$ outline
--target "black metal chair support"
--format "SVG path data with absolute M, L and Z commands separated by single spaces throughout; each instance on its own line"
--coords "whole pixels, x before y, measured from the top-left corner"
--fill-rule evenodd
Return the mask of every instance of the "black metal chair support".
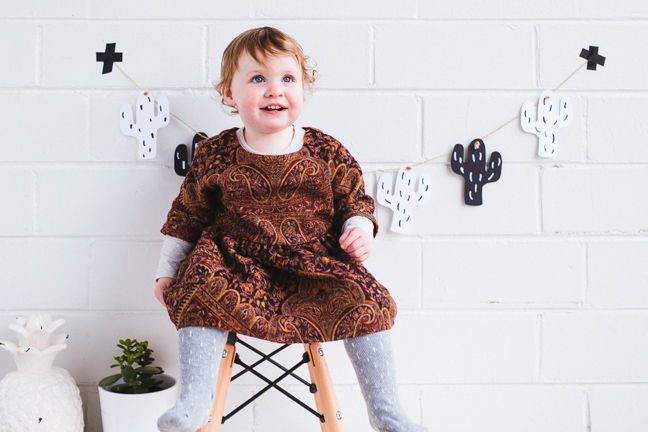
M 288 368 L 271 358 L 291 345 L 282 345 L 277 349 L 267 354 L 242 340 L 234 333 L 229 333 L 219 370 L 212 411 L 212 420 L 196 432 L 219 432 L 222 424 L 262 395 L 271 389 L 275 389 L 318 418 L 322 432 L 342 432 L 346 431 L 321 343 L 317 342 L 303 344 L 304 352 L 301 360 L 292 367 Z M 267 385 L 226 415 L 224 413 L 230 383 L 246 373 L 250 373 L 263 381 Z M 298 382 L 307 386 L 315 399 L 316 411 L 278 384 L 288 377 L 292 377 Z M 265 376 L 254 368 L 267 361 L 283 372 L 280 376 L 273 380 Z M 246 348 L 253 354 L 259 355 L 260 359 L 249 365 L 243 361 L 237 352 L 236 343 Z M 311 383 L 295 373 L 302 365 L 307 365 Z M 233 375 L 235 365 L 244 369 Z
M 290 376 L 309 387 L 309 391 L 313 394 L 317 392 L 317 386 L 305 380 L 294 373 L 297 370 L 302 366 L 310 363 L 310 356 L 305 352 L 302 356 L 302 360 L 296 364 L 291 368 L 287 368 L 271 358 L 291 345 L 287 344 L 283 345 L 277 349 L 270 353 L 266 354 L 236 337 L 235 342 L 240 344 L 261 357 L 261 359 L 251 365 L 247 364 L 241 360 L 238 353 L 235 357 L 235 364 L 239 365 L 245 369 L 231 377 L 231 382 L 249 372 L 263 381 L 268 385 L 263 388 L 230 412 L 222 417 L 222 423 L 224 423 L 240 411 L 269 390 L 274 388 L 310 413 L 316 416 L 321 422 L 325 421 L 324 416 L 306 404 L 286 390 L 278 385 L 281 381 Z M 273 381 L 256 370 L 254 368 L 266 361 L 285 372 Z

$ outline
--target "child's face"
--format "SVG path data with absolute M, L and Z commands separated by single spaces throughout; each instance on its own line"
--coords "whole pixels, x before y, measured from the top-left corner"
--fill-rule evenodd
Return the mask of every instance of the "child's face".
M 269 55 L 264 58 L 265 67 L 253 59 L 249 54 L 245 53 L 238 59 L 238 69 L 232 80 L 231 87 L 223 89 L 223 98 L 227 105 L 236 106 L 247 132 L 267 135 L 281 132 L 292 125 L 300 114 L 304 95 L 301 67 L 293 56 L 285 55 Z

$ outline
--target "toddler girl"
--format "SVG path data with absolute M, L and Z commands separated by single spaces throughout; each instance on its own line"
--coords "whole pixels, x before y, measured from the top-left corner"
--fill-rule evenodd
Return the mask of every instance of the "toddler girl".
M 314 128 L 301 128 L 295 125 L 301 111 L 305 87 L 311 87 L 316 76 L 297 42 L 277 29 L 267 28 L 248 30 L 233 40 L 224 52 L 218 89 L 225 104 L 241 117 L 244 127 L 227 130 L 201 143 L 161 232 L 165 235 L 154 294 L 165 305 L 179 332 L 181 392 L 175 407 L 158 419 L 159 430 L 194 432 L 209 420 L 221 355 L 229 332 L 282 343 L 301 343 L 343 340 L 365 398 L 372 427 L 381 432 L 424 431 L 406 417 L 398 400 L 388 331 L 393 325 L 397 307 L 389 293 L 361 264 L 371 253 L 371 239 L 377 230 L 372 198 L 365 194 L 360 166 L 337 140 Z

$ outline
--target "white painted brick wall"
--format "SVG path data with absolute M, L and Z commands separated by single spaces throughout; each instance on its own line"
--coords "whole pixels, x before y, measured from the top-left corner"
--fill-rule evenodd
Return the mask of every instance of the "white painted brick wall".
M 37 80 L 38 71 L 36 63 L 37 59 L 37 54 L 38 27 L 32 24 L 23 24 L 7 22 L 0 29 L 0 50 L 7 60 L 11 61 L 12 67 L 3 68 L 2 75 L 2 88 L 9 88 L 13 86 L 31 86 L 35 84 Z
M 586 262 L 586 253 L 584 245 L 576 242 L 553 242 L 527 240 L 517 242 L 495 243 L 491 241 L 475 242 L 453 242 L 439 241 L 426 245 L 423 263 L 424 286 L 431 287 L 424 291 L 424 306 L 430 308 L 439 306 L 464 307 L 471 304 L 484 305 L 547 307 L 567 307 L 581 304 L 585 302 Z
M 3 120 L 0 124 L 0 135 L 2 139 L 3 161 L 36 162 L 66 162 L 87 160 L 88 133 L 88 107 L 87 96 L 77 94 L 45 92 L 33 90 L 4 92 L 2 97 L 3 109 Z
M 620 430 L 637 431 L 641 430 L 640 425 L 645 425 L 648 421 L 648 411 L 644 409 L 648 401 L 648 394 L 644 388 L 616 388 L 615 389 L 605 390 L 594 389 L 589 394 L 592 431 L 601 432 L 611 432 Z
M 491 313 L 475 312 L 471 313 L 438 311 L 433 314 L 408 315 L 401 318 L 399 324 L 402 328 L 394 332 L 397 337 L 402 334 L 421 335 L 422 343 L 416 345 L 404 335 L 394 343 L 398 352 L 396 356 L 400 364 L 406 364 L 397 371 L 401 382 L 411 384 L 429 384 L 452 383 L 458 384 L 481 383 L 534 383 L 538 353 L 537 328 L 537 316 L 530 314 L 498 312 Z
M 543 174 L 543 191 L 544 227 L 546 231 L 565 234 L 574 233 L 645 234 L 648 221 L 645 213 L 646 197 L 648 197 L 648 185 L 645 181 L 646 166 L 629 165 L 620 167 L 599 166 L 587 167 L 578 166 L 568 167 L 551 167 Z
M 377 26 L 375 35 L 376 51 L 376 86 L 380 88 L 421 89 L 494 89 L 528 87 L 532 85 L 533 29 L 530 25 L 515 25 L 492 23 L 463 23 L 459 25 L 447 23 L 404 22 Z M 489 37 L 484 37 L 486 31 Z
M 648 163 L 648 146 L 642 145 L 642 139 L 648 132 L 648 118 L 645 107 L 648 102 L 638 91 L 617 96 L 599 97 L 591 97 L 588 101 L 588 112 L 590 117 L 601 119 L 601 121 L 592 121 L 589 126 L 588 133 L 588 159 L 593 162 L 608 163 Z M 605 125 L 615 124 L 614 128 Z
M 409 163 L 420 159 L 420 152 L 418 144 L 418 120 L 419 104 L 416 98 L 409 96 L 398 96 L 381 93 L 376 94 L 356 93 L 317 95 L 310 96 L 299 122 L 303 125 L 314 125 L 343 142 L 357 159 L 368 162 L 388 162 Z M 357 121 L 349 122 L 344 120 L 353 112 L 363 113 Z M 386 125 L 385 129 L 375 127 L 376 124 Z M 403 115 L 394 116 L 394 111 Z M 324 119 L 321 125 L 319 119 Z
M 583 414 L 586 406 L 586 396 L 578 389 L 531 387 L 532 386 L 503 388 L 495 386 L 484 386 L 482 387 L 443 387 L 424 394 L 424 420 L 431 430 L 454 430 L 461 431 L 480 430 L 514 432 L 522 430 L 532 432 L 585 430 L 587 424 Z
M 648 356 L 648 339 L 645 337 L 648 331 L 648 319 L 643 312 L 631 313 L 582 313 L 552 313 L 543 317 L 542 328 L 543 351 L 541 372 L 543 380 L 551 382 L 642 383 L 648 379 L 648 371 L 645 367 Z
M 153 165 L 135 164 L 131 168 L 106 166 L 99 170 L 90 164 L 72 169 L 66 167 L 56 168 L 44 168 L 37 173 L 39 185 L 37 189 L 39 204 L 39 230 L 43 235 L 56 236 L 156 236 L 165 219 L 172 200 L 177 194 L 180 181 L 172 169 Z
M 300 124 L 318 127 L 344 142 L 362 164 L 371 195 L 381 174 L 428 160 L 414 171 L 430 175 L 433 187 L 429 204 L 415 208 L 411 234 L 390 233 L 391 211 L 378 205 L 376 214 L 382 229 L 367 267 L 390 289 L 400 308 L 393 334 L 402 399 L 409 414 L 432 430 L 502 432 L 645 432 L 648 412 L 648 188 L 645 181 L 648 159 L 647 57 L 641 55 L 641 44 L 648 36 L 648 4 L 639 0 L 548 1 L 540 2 L 457 0 L 452 2 L 367 0 L 345 1 L 285 0 L 193 1 L 190 6 L 177 1 L 67 1 L 60 5 L 36 0 L 3 0 L 0 13 L 0 225 L 0 339 L 13 338 L 6 327 L 17 317 L 45 311 L 65 320 L 70 344 L 55 362 L 71 372 L 82 391 L 87 432 L 102 431 L 96 382 L 109 373 L 118 338 L 149 339 L 159 363 L 174 376 L 178 372 L 175 330 L 151 293 L 161 239 L 159 230 L 182 179 L 172 172 L 174 147 L 192 140 L 193 132 L 176 120 L 159 132 L 157 160 L 142 162 L 135 156 L 136 139 L 121 134 L 117 118 L 121 104 L 134 104 L 139 90 L 117 69 L 105 76 L 93 57 L 112 41 L 125 56 L 121 67 L 144 89 L 169 98 L 172 112 L 210 136 L 241 122 L 225 112 L 211 84 L 218 79 L 221 52 L 235 35 L 253 26 L 274 25 L 294 36 L 316 64 L 321 77 L 306 103 Z M 537 137 L 522 132 L 516 120 L 484 139 L 488 153 L 499 150 L 505 162 L 499 183 L 485 185 L 483 207 L 463 205 L 463 179 L 448 169 L 451 148 L 484 136 L 518 115 L 525 100 L 536 101 L 542 90 L 553 89 L 585 62 L 577 55 L 593 44 L 608 61 L 595 72 L 582 69 L 557 92 L 573 99 L 572 125 L 560 131 L 557 158 L 537 158 Z M 319 430 L 318 422 L 278 396 L 262 399 L 224 425 L 223 431 Z M 341 342 L 324 347 L 349 431 L 369 431 L 362 398 Z M 252 393 L 256 381 L 249 377 L 232 386 L 230 405 Z M 5 352 L 0 353 L 0 377 L 15 368 Z
M 4 211 L 0 212 L 0 233 L 4 236 L 24 236 L 33 235 L 35 231 L 34 226 L 34 215 L 35 211 L 33 187 L 33 173 L 28 167 L 13 167 L 3 163 L 3 168 L 0 172 L 0 181 L 3 186 L 2 198 Z M 10 205 L 11 211 L 5 211 Z
M 648 286 L 648 268 L 645 264 L 648 253 L 648 243 L 644 241 L 604 241 L 590 243 L 588 251 L 588 259 L 589 301 L 591 306 L 597 308 L 644 308 L 648 306 L 648 290 L 644 289 Z

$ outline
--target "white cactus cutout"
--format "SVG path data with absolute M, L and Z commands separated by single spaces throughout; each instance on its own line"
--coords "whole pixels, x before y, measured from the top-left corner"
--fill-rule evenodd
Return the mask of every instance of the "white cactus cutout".
M 537 134 L 539 141 L 538 156 L 543 157 L 551 157 L 556 156 L 557 150 L 557 130 L 571 124 L 572 111 L 571 102 L 569 96 L 561 99 L 559 107 L 556 103 L 556 98 L 554 93 L 549 90 L 545 90 L 541 95 L 538 102 L 537 118 L 534 122 L 531 117 L 533 110 L 533 102 L 529 101 L 525 102 L 522 107 L 520 119 L 522 129 L 527 132 Z
M 413 208 L 418 205 L 427 202 L 431 193 L 429 176 L 426 173 L 421 175 L 418 182 L 418 190 L 414 191 L 415 185 L 414 177 L 411 170 L 407 167 L 401 167 L 398 173 L 394 188 L 392 175 L 388 173 L 381 176 L 378 183 L 377 194 L 377 202 L 393 210 L 393 215 L 392 222 L 390 227 L 391 231 L 399 233 L 408 233 L 411 227 L 411 220 L 413 212 Z
M 122 133 L 128 136 L 132 136 L 138 138 L 138 158 L 143 159 L 148 159 L 155 158 L 157 147 L 157 130 L 169 124 L 170 117 L 168 102 L 166 96 L 161 96 L 158 101 L 156 108 L 156 103 L 152 96 L 149 92 L 141 92 L 138 96 L 137 103 L 135 111 L 136 121 L 133 121 L 133 113 L 130 104 L 123 104 L 120 111 L 120 126 Z

